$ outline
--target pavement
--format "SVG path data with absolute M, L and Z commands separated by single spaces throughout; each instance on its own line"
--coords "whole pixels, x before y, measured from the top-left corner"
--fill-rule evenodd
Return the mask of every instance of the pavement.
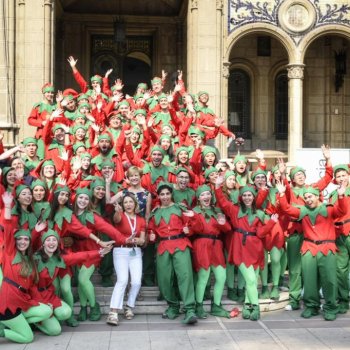
M 291 349 L 301 350 L 306 349 L 350 349 L 350 312 L 344 315 L 339 315 L 334 322 L 325 321 L 321 315 L 308 319 L 300 318 L 300 311 L 292 311 L 276 310 L 262 313 L 260 321 L 243 320 L 240 314 L 237 318 L 227 319 L 210 316 L 205 320 L 200 320 L 196 325 L 186 326 L 181 324 L 181 317 L 175 320 L 163 320 L 160 315 L 148 314 L 137 314 L 134 319 L 129 321 L 120 317 L 120 325 L 115 327 L 105 324 L 105 314 L 102 320 L 97 322 L 85 322 L 75 329 L 64 326 L 61 336 L 49 337 L 36 332 L 34 342 L 26 345 L 10 343 L 4 339 L 0 339 L 0 349 L 9 350 L 61 350 L 65 349 L 74 350 L 78 349 L 87 350 L 164 350 L 188 350 L 192 349 L 209 350 L 233 350 L 237 349 L 248 350 L 255 350 L 266 349 L 270 350 Z

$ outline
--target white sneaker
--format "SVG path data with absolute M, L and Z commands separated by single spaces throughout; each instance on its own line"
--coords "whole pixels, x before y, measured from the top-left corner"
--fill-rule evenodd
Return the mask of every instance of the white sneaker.
M 285 306 L 285 310 L 288 311 L 293 311 L 293 309 L 291 305 L 289 304 Z
M 119 324 L 118 313 L 114 312 L 109 312 L 106 322 L 108 324 L 116 326 Z
M 125 310 L 124 315 L 127 320 L 129 320 L 133 319 L 134 315 L 134 314 L 131 308 L 130 307 L 126 307 Z

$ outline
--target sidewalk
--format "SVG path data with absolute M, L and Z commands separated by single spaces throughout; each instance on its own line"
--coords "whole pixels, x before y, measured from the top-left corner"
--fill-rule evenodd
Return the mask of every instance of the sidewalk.
M 350 312 L 344 315 L 339 315 L 336 321 L 330 322 L 324 321 L 321 315 L 310 319 L 302 319 L 299 311 L 287 312 L 283 310 L 262 313 L 262 319 L 256 322 L 243 320 L 240 316 L 234 319 L 225 319 L 210 316 L 207 320 L 200 320 L 196 325 L 190 326 L 181 325 L 181 317 L 173 321 L 163 320 L 160 315 L 136 315 L 132 321 L 121 319 L 120 325 L 115 328 L 104 323 L 105 317 L 100 322 L 85 322 L 76 328 L 64 327 L 61 335 L 56 337 L 49 337 L 36 332 L 33 344 L 23 345 L 10 343 L 0 338 L 0 349 L 9 350 L 62 350 L 66 349 L 73 350 L 135 350 L 188 350 L 192 349 L 205 350 L 232 350 L 239 349 L 246 350 L 315 349 L 319 350 L 328 349 L 350 349 Z

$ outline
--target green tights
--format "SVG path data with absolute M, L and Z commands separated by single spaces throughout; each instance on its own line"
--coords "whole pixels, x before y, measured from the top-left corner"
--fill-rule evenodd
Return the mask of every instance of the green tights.
M 94 287 L 90 279 L 95 270 L 95 266 L 91 264 L 90 268 L 83 265 L 79 270 L 78 277 L 78 292 L 81 306 L 85 307 L 89 301 L 90 307 L 94 307 L 96 303 L 95 292 L 95 291 Z
M 74 304 L 74 300 L 71 285 L 71 276 L 68 274 L 61 278 L 59 279 L 60 289 L 60 293 L 63 300 L 73 309 Z
M 273 286 L 278 286 L 279 284 L 279 280 L 281 273 L 281 259 L 283 255 L 284 251 L 283 249 L 279 249 L 275 247 L 273 247 L 270 252 L 271 266 L 272 278 L 273 282 Z M 260 275 L 261 281 L 263 286 L 267 286 L 268 282 L 268 251 L 264 251 L 265 256 L 265 260 L 264 269 L 260 271 Z
M 221 265 L 215 267 L 211 266 L 207 270 L 202 268 L 198 271 L 197 275 L 196 292 L 195 290 L 196 298 L 196 302 L 201 303 L 203 302 L 205 290 L 210 276 L 210 272 L 213 271 L 215 278 L 215 282 L 213 292 L 213 300 L 215 305 L 221 305 L 221 301 L 225 283 L 226 279 L 226 269 Z
M 258 305 L 259 304 L 258 293 L 258 288 L 257 290 L 258 285 L 257 281 L 259 273 L 259 269 L 258 267 L 255 271 L 253 266 L 246 267 L 244 263 L 239 264 L 239 271 L 241 272 L 246 283 L 245 303 L 248 304 Z
M 48 305 L 42 304 L 38 304 L 40 305 L 32 307 L 25 312 L 22 313 L 16 317 L 8 320 L 0 321 L 6 327 L 4 331 L 5 335 L 5 338 L 18 343 L 28 343 L 33 342 L 34 336 L 29 323 L 34 323 L 41 322 L 45 320 L 49 319 L 52 314 L 52 309 Z

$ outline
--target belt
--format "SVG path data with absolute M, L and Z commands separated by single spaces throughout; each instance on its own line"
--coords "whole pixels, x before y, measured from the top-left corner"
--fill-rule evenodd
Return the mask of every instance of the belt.
M 346 220 L 339 222 L 335 222 L 334 225 L 337 226 L 341 226 L 345 224 L 350 222 L 350 219 L 346 219 Z
M 317 245 L 328 243 L 335 243 L 335 240 L 313 240 L 306 238 L 304 238 L 304 242 L 305 241 L 311 242 Z
M 38 287 L 38 291 L 41 292 L 49 289 L 50 286 L 45 286 L 47 287 Z
M 3 280 L 4 281 L 20 290 L 20 291 L 24 293 L 28 293 L 28 290 L 20 285 L 14 281 L 6 277 L 4 277 Z
M 246 243 L 247 236 L 256 236 L 256 232 L 251 232 L 243 230 L 239 228 L 235 228 L 234 231 L 243 234 L 243 240 L 242 242 L 244 246 Z
M 295 219 L 291 219 L 290 221 L 296 223 L 300 223 L 303 221 Z
M 183 233 L 180 234 L 166 237 L 160 237 L 159 240 L 162 241 L 174 240 L 184 238 L 187 236 Z
M 196 234 L 194 237 L 194 239 L 200 239 L 202 238 L 209 239 L 213 240 L 213 245 L 214 245 L 216 240 L 220 240 L 218 236 L 206 234 Z

